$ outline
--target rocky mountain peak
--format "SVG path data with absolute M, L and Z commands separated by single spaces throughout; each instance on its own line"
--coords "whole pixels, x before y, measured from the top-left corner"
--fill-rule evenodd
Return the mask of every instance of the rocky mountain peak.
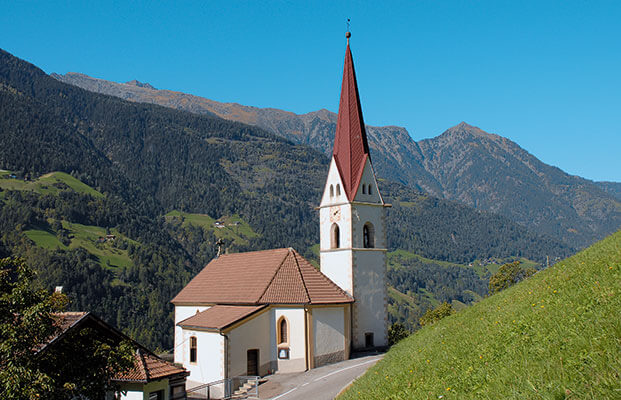
M 134 79 L 124 83 L 127 85 L 133 86 L 150 89 L 153 90 L 157 90 L 157 89 L 148 83 L 144 83 Z

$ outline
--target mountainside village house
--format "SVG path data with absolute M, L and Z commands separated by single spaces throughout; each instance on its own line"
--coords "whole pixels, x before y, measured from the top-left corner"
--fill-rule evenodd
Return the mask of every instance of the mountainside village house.
M 320 272 L 294 250 L 288 248 L 222 255 L 211 261 L 172 301 L 175 307 L 174 361 L 190 371 L 188 386 L 203 384 L 235 376 L 302 371 L 349 358 L 350 351 L 387 346 L 387 303 L 385 219 L 385 204 L 379 191 L 370 156 L 358 92 L 348 33 L 341 93 L 333 153 L 319 209 L 320 219 Z

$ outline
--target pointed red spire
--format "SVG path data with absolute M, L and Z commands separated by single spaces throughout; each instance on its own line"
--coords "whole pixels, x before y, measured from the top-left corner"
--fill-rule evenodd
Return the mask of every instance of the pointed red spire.
M 352 202 L 358 188 L 366 160 L 369 156 L 369 151 L 358 91 L 352 56 L 349 45 L 349 36 L 348 36 L 340 101 L 335 138 L 333 153 L 348 199 Z

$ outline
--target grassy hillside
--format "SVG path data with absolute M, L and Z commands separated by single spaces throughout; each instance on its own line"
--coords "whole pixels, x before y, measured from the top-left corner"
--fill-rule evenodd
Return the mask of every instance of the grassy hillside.
M 214 234 L 216 238 L 224 240 L 226 247 L 232 243 L 239 245 L 249 245 L 249 239 L 255 238 L 259 236 L 252 228 L 249 224 L 237 215 L 221 217 L 217 220 L 205 214 L 197 214 L 181 212 L 176 210 L 170 212 L 165 215 L 167 221 L 180 223 L 184 226 L 191 224 L 199 227 Z
M 58 194 L 60 191 L 69 189 L 77 193 L 86 194 L 95 197 L 103 197 L 103 194 L 77 179 L 66 173 L 62 172 L 53 172 L 45 174 L 34 180 L 25 180 L 21 177 L 17 177 L 12 171 L 0 170 L 0 188 L 7 190 L 17 190 L 32 191 L 41 194 Z
M 621 395 L 621 321 L 619 314 L 621 307 L 621 231 L 569 258 L 506 290 L 416 333 L 392 348 L 381 361 L 351 386 L 341 399 L 619 399 Z

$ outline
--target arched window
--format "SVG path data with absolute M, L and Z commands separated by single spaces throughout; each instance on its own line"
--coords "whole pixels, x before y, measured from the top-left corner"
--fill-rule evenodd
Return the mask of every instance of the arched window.
M 370 195 L 372 193 L 371 190 L 371 186 L 369 183 L 367 193 Z
M 366 222 L 363 228 L 363 247 L 366 248 L 373 248 L 375 247 L 374 238 L 374 228 L 373 226 L 370 222 Z
M 190 339 L 190 363 L 196 363 L 197 361 L 197 339 L 195 336 L 191 336 Z
M 366 194 L 366 185 L 363 184 L 362 187 L 362 194 Z
M 283 316 L 279 319 L 278 326 L 278 344 L 281 344 L 288 343 L 288 323 L 285 317 Z
M 340 184 L 337 184 L 336 187 L 336 195 L 338 196 L 342 195 L 341 194 Z
M 331 242 L 330 246 L 333 250 L 340 247 L 340 231 L 339 226 L 335 223 L 334 223 L 331 228 L 331 233 L 330 238 L 331 236 Z
M 334 187 L 331 183 L 330 188 L 330 196 L 331 198 L 334 197 Z

